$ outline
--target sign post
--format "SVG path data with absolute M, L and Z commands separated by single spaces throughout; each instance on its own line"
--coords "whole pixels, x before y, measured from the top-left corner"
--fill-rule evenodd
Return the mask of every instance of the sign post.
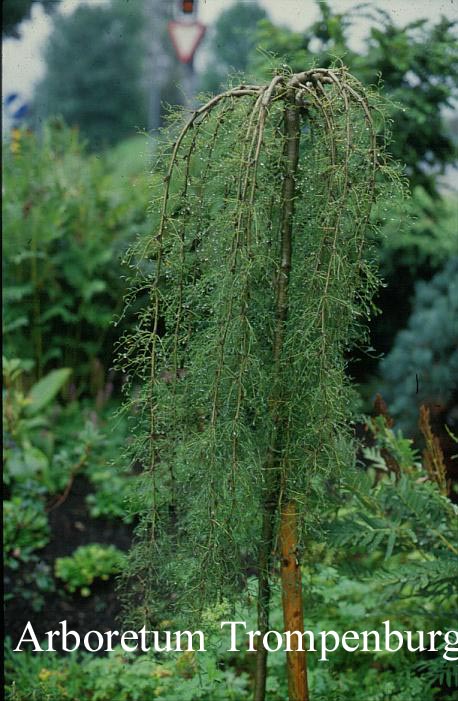
M 197 20 L 197 0 L 178 0 L 176 7 L 175 19 L 168 22 L 168 31 L 178 59 L 184 66 L 185 75 L 184 80 L 184 90 L 188 104 L 192 103 L 194 95 L 194 70 L 193 61 L 194 55 L 205 34 L 206 27 Z
M 199 22 L 184 22 L 171 20 L 168 24 L 168 28 L 172 43 L 176 52 L 178 58 L 180 62 L 185 64 L 192 63 L 193 56 L 205 33 L 205 26 Z

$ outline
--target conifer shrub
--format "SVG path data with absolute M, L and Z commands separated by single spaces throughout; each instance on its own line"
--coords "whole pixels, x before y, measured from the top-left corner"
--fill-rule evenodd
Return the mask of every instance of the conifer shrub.
M 416 428 L 419 407 L 426 402 L 452 411 L 452 403 L 457 401 L 458 385 L 458 257 L 453 256 L 429 282 L 422 281 L 417 284 L 413 305 L 413 310 L 408 322 L 407 328 L 398 333 L 393 348 L 382 362 L 382 375 L 385 387 L 384 392 L 389 402 L 393 414 L 399 421 L 399 426 L 412 433 Z
M 192 113 L 184 125 L 181 112 L 173 115 L 159 161 L 164 179 L 156 184 L 152 210 L 157 212 L 153 232 L 140 238 L 129 259 L 135 271 L 128 303 L 146 290 L 149 300 L 132 332 L 121 340 L 118 364 L 131 380 L 131 405 L 136 411 L 133 458 L 143 467 L 138 509 L 141 521 L 128 570 L 128 587 L 143 623 L 158 614 L 158 602 L 166 600 L 168 612 L 198 621 L 204 607 L 243 592 L 248 566 L 256 565 L 258 575 L 258 630 L 268 631 L 270 587 L 277 552 L 282 549 L 285 618 L 300 581 L 299 558 L 326 498 L 329 482 L 337 486 L 340 471 L 352 463 L 354 453 L 349 423 L 353 415 L 354 391 L 346 375 L 345 352 L 365 335 L 364 324 L 373 311 L 371 300 L 379 282 L 372 263 L 371 242 L 377 236 L 370 209 L 390 188 L 403 189 L 385 154 L 383 106 L 376 94 L 368 93 L 343 67 L 293 74 L 286 69 L 276 72 L 268 86 L 242 85 L 213 98 Z M 266 654 L 258 650 L 255 700 L 264 699 Z M 290 690 L 291 700 L 300 692 Z

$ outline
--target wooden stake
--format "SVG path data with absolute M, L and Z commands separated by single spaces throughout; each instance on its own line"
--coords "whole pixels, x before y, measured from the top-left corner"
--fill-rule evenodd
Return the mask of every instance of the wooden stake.
M 304 631 L 303 614 L 301 569 L 297 557 L 297 512 L 295 503 L 291 500 L 284 508 L 281 514 L 280 527 L 281 569 L 282 598 L 284 625 L 285 631 L 298 631 L 301 635 Z M 292 651 L 286 653 L 287 657 L 287 672 L 289 701 L 309 701 L 307 678 L 306 652 L 297 649 L 299 641 L 295 635 L 291 641 Z
M 283 450 L 284 418 L 282 412 L 284 384 L 283 380 L 282 353 L 288 310 L 288 290 L 291 267 L 295 187 L 295 182 L 299 156 L 300 132 L 300 117 L 293 90 L 289 90 L 286 97 L 284 117 L 284 130 L 285 142 L 284 146 L 285 168 L 282 195 L 280 263 L 276 283 L 276 320 L 273 343 L 273 352 L 275 371 L 269 404 L 274 428 L 271 444 L 268 448 L 264 470 L 264 483 L 262 505 L 262 530 L 258 556 L 258 629 L 262 636 L 269 630 L 270 582 L 276 520 L 280 498 Z M 254 701 L 265 701 L 265 694 L 267 674 L 267 650 L 261 645 L 256 654 L 256 663 Z

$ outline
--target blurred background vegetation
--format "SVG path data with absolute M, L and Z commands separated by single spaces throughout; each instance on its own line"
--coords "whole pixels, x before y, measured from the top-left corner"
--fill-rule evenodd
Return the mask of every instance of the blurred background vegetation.
M 25 115 L 3 134 L 4 304 L 4 389 L 7 613 L 11 635 L 17 636 L 22 621 L 42 613 L 42 633 L 64 617 L 80 628 L 110 628 L 119 609 L 113 580 L 131 538 L 128 503 L 136 497 L 131 487 L 141 466 L 125 466 L 122 456 L 134 418 L 118 414 L 124 377 L 113 370 L 116 343 L 136 318 L 121 315 L 129 270 L 122 257 L 137 236 L 152 230 L 155 213 L 149 197 L 155 174 L 155 147 L 170 104 L 189 101 L 179 83 L 187 78 L 174 56 L 165 28 L 174 3 L 119 0 L 79 4 L 73 12 L 60 13 L 58 2 L 40 1 L 54 23 L 44 51 L 45 70 Z M 403 466 L 413 479 L 419 455 L 414 450 L 426 446 L 417 425 L 421 403 L 429 406 L 431 425 L 440 442 L 448 479 L 456 480 L 455 446 L 451 437 L 458 427 L 458 195 L 450 184 L 456 175 L 457 142 L 458 52 L 456 23 L 444 17 L 398 25 L 391 14 L 372 3 L 342 14 L 332 10 L 332 3 L 319 2 L 319 18 L 299 33 L 273 23 L 263 7 L 253 2 L 234 2 L 224 9 L 206 33 L 203 68 L 194 74 L 193 91 L 218 92 L 231 80 L 266 81 L 278 59 L 296 70 L 342 62 L 365 84 L 377 84 L 390 101 L 391 152 L 404 166 L 409 199 L 389 202 L 374 214 L 383 229 L 376 256 L 385 282 L 376 302 L 380 312 L 371 322 L 371 345 L 349 359 L 349 372 L 359 383 L 362 413 L 370 413 L 375 392 L 383 394 L 397 426 L 416 441 Z M 221 671 L 212 657 L 203 677 L 207 690 L 197 686 L 195 659 L 138 669 L 138 664 L 112 688 L 101 660 L 87 662 L 90 673 L 83 679 L 71 660 L 23 664 L 15 654 L 9 658 L 10 698 L 59 698 L 65 686 L 67 698 L 142 699 L 150 692 L 163 699 L 181 684 L 183 699 L 248 699 L 250 660 L 231 662 Z M 351 629 L 363 599 L 367 610 L 393 604 L 380 580 L 368 582 L 335 575 L 336 562 L 328 561 L 315 571 L 316 626 L 329 627 L 327 602 L 347 596 L 339 611 L 339 622 Z M 411 701 L 412 697 L 453 699 L 452 680 L 439 668 L 430 686 L 431 668 L 418 683 L 406 661 L 397 669 L 394 661 L 382 667 L 384 692 L 369 698 Z M 346 663 L 339 659 L 330 672 L 314 671 L 315 698 L 367 698 L 375 667 L 346 671 L 347 687 L 340 692 L 336 681 Z M 35 2 L 10 0 L 3 3 L 3 38 L 17 37 Z M 372 437 L 379 452 L 365 457 L 383 471 L 384 450 L 407 450 L 401 434 L 395 437 L 379 427 Z M 355 24 L 363 13 L 371 29 L 358 50 L 351 41 Z M 421 627 L 430 623 L 412 608 L 395 610 L 400 620 Z M 280 666 L 273 671 L 271 699 L 283 698 L 284 682 Z M 381 540 L 368 557 L 367 569 L 387 555 Z M 449 512 L 442 512 L 443 532 L 451 528 Z M 117 671 L 121 658 L 115 654 L 108 663 Z M 81 561 L 89 574 L 80 581 Z M 408 558 L 416 559 L 413 542 Z M 103 558 L 94 546 L 107 550 Z M 145 303 L 140 291 L 136 304 Z M 88 592 L 84 607 L 79 601 Z

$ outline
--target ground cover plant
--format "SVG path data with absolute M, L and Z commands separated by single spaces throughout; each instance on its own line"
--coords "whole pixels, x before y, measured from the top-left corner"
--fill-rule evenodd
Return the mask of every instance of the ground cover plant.
M 428 472 L 412 443 L 380 415 L 367 420 L 367 429 L 374 438 L 374 444 L 366 450 L 367 467 L 360 465 L 346 475 L 341 493 L 324 516 L 323 541 L 312 539 L 308 545 L 308 561 L 302 568 L 307 590 L 307 628 L 317 633 L 322 630 L 352 630 L 362 619 L 369 630 L 380 630 L 388 612 L 393 629 L 409 628 L 413 630 L 444 629 L 457 616 L 456 575 L 458 556 L 453 551 L 457 538 L 456 506 L 441 491 L 442 487 Z M 253 653 L 245 653 L 243 642 L 238 654 L 223 652 L 228 645 L 220 640 L 219 621 L 228 611 L 227 603 L 207 610 L 199 624 L 215 635 L 207 654 L 183 653 L 136 655 L 117 649 L 105 659 L 83 654 L 42 657 L 26 651 L 20 655 L 9 652 L 6 657 L 7 697 L 16 701 L 41 698 L 78 700 L 87 699 L 136 701 L 152 697 L 167 700 L 178 698 L 193 701 L 203 699 L 242 700 L 252 698 L 250 679 L 253 668 Z M 406 701 L 413 699 L 453 701 L 457 689 L 456 663 L 431 655 L 417 657 L 402 650 L 394 655 L 383 652 L 347 654 L 340 649 L 324 664 L 318 661 L 318 653 L 309 653 L 309 679 L 314 699 L 344 701 L 349 698 Z M 271 656 L 267 689 L 268 699 L 283 701 L 287 694 L 283 652 Z M 245 595 L 237 608 L 237 618 L 254 628 L 256 624 L 256 582 L 250 577 Z M 282 612 L 280 590 L 277 576 L 273 582 L 271 620 L 272 628 L 282 630 Z M 397 474 L 392 467 L 397 464 L 401 470 Z

